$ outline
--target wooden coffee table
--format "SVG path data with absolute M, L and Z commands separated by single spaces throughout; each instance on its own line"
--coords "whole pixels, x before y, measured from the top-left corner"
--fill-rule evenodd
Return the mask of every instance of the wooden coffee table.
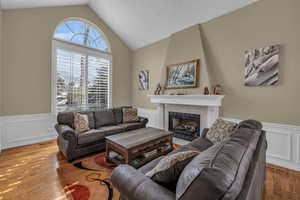
M 154 159 L 158 157 L 166 154 L 173 150 L 172 133 L 163 130 L 152 128 L 143 128 L 141 129 L 135 130 L 106 137 L 106 158 L 108 161 L 118 165 L 121 164 L 128 164 L 132 166 L 137 168 Z

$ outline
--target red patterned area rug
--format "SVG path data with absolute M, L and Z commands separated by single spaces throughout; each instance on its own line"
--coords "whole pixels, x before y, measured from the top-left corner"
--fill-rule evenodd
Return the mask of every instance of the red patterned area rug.
M 105 161 L 105 153 L 100 153 L 95 155 L 84 158 L 70 165 L 65 166 L 57 169 L 60 179 L 65 187 L 64 188 L 65 193 L 70 200 L 119 200 L 119 192 L 112 187 L 111 179 L 110 179 L 112 171 L 114 167 L 110 164 Z
M 105 153 L 99 153 L 99 154 L 89 157 L 73 164 L 74 166 L 79 168 L 82 169 L 98 171 L 107 171 L 111 172 L 115 166 L 115 165 L 112 164 L 107 162 L 105 158 Z

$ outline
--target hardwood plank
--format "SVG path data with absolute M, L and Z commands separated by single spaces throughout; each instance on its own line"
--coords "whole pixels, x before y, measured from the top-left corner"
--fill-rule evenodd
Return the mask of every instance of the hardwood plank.
M 86 175 L 91 173 L 90 171 L 77 169 L 71 163 L 67 162 L 59 152 L 55 141 L 51 141 L 42 143 L 4 150 L 0 155 L 0 200 L 30 199 L 31 200 L 39 199 L 48 200 L 56 200 L 71 199 L 66 190 L 66 185 L 71 185 L 78 179 L 84 179 Z M 268 164 L 267 167 L 264 200 L 300 200 L 300 172 L 295 171 Z M 98 191 L 98 185 L 96 184 L 90 186 L 96 191 Z M 96 195 L 98 197 L 104 194 L 100 193 Z M 92 199 L 101 199 L 99 198 L 89 198 Z

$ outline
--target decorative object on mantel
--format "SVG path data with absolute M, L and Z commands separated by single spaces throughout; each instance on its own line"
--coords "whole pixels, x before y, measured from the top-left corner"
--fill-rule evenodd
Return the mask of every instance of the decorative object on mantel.
M 222 89 L 220 85 L 216 85 L 213 90 L 213 94 L 216 95 L 220 95 L 222 90 Z
M 210 94 L 209 89 L 207 86 L 205 86 L 204 91 L 204 95 L 209 95 Z
M 194 88 L 197 87 L 197 83 L 199 78 L 199 66 L 200 60 L 199 59 L 181 63 L 169 65 L 167 66 L 166 81 L 166 89 L 190 88 Z
M 143 70 L 141 71 L 140 71 L 138 76 L 139 80 L 138 84 L 139 90 L 149 90 L 149 71 L 147 70 Z
M 160 83 L 158 83 L 156 89 L 154 93 L 154 95 L 160 95 L 161 90 L 162 88 Z
M 279 60 L 279 45 L 272 45 L 267 47 L 246 51 L 245 54 L 245 85 L 248 86 L 266 86 L 275 85 L 278 83 L 279 77 L 278 75 L 279 71 L 279 66 L 278 68 Z

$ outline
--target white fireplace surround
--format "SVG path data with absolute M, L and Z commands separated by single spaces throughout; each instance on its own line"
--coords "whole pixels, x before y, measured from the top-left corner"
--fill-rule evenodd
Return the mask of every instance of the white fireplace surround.
M 161 129 L 168 130 L 169 122 L 169 112 L 177 112 L 182 113 L 195 114 L 200 115 L 200 134 L 203 129 L 211 126 L 214 121 L 218 118 L 219 114 L 219 108 L 222 104 L 222 100 L 224 97 L 224 95 L 148 95 L 151 99 L 151 103 L 158 104 L 158 127 Z

